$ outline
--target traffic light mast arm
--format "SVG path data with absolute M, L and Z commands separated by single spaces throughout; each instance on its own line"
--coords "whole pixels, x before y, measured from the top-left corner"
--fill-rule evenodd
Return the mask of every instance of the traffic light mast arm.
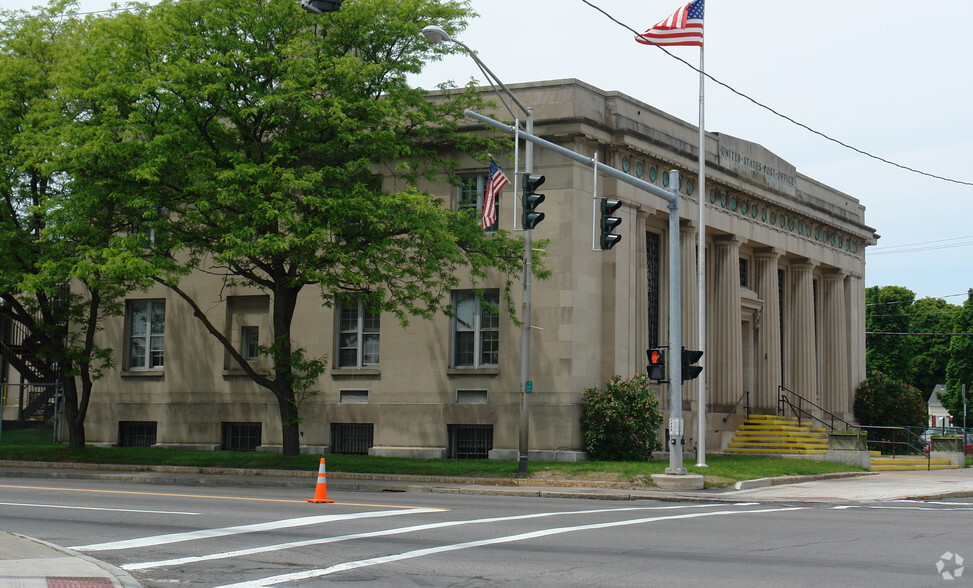
M 666 201 L 668 210 L 669 290 L 669 344 L 671 349 L 682 349 L 681 287 L 679 171 L 674 169 L 669 172 L 669 183 L 674 189 L 666 190 L 580 154 L 541 138 L 530 132 L 521 132 L 520 136 L 531 143 L 539 145 L 585 165 L 593 167 L 595 173 L 603 172 L 607 175 Z M 681 408 L 682 402 L 681 359 L 670 353 L 669 358 L 670 417 L 669 421 L 670 441 L 670 465 L 665 474 L 684 476 L 687 472 L 683 465 L 683 455 L 682 450 L 684 427 Z M 515 128 L 470 110 L 465 110 L 465 115 L 489 126 L 510 132 L 516 132 Z M 700 194 L 700 205 L 704 195 Z

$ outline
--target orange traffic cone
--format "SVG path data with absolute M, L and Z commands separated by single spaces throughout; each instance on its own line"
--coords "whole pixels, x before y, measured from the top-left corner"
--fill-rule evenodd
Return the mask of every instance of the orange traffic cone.
M 314 499 L 307 499 L 307 502 L 314 503 L 332 503 L 335 501 L 327 499 L 326 469 L 325 462 L 325 458 L 321 458 L 320 463 L 315 494 Z

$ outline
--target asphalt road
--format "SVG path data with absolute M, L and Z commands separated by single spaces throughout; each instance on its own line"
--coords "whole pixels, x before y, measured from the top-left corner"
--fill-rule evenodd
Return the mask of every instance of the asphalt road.
M 733 503 L 571 500 L 419 493 L 332 492 L 335 504 L 308 504 L 308 491 L 294 488 L 167 486 L 111 481 L 10 478 L 0 481 L 0 528 L 64 546 L 123 568 L 148 587 L 252 585 L 319 586 L 349 581 L 375 586 L 742 586 L 932 586 L 973 584 L 973 572 L 961 577 L 956 556 L 973 556 L 969 523 L 973 501 L 858 503 Z

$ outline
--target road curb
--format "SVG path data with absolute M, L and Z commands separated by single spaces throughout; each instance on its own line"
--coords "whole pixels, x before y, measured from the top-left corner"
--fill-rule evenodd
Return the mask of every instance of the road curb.
M 739 481 L 734 484 L 735 490 L 746 490 L 786 484 L 796 484 L 810 481 L 814 481 L 875 475 L 879 472 L 837 472 L 835 473 L 830 473 L 810 475 L 801 475 L 761 478 L 750 480 Z
M 453 494 L 587 499 L 624 501 L 639 500 L 657 500 L 686 502 L 728 500 L 729 496 L 721 496 L 728 488 L 715 488 L 687 491 L 661 489 L 657 487 L 635 488 L 620 482 L 598 481 L 565 481 L 509 478 L 488 478 L 328 472 L 328 483 L 332 490 L 391 492 L 425 492 Z M 313 471 L 173 466 L 42 462 L 0 460 L 0 470 L 4 470 L 4 477 L 28 477 L 40 474 L 55 479 L 84 479 L 113 480 L 173 485 L 219 486 L 223 485 L 313 488 L 316 476 Z M 766 478 L 736 482 L 735 489 L 742 490 L 787 484 L 876 474 L 872 472 L 843 472 L 828 474 Z

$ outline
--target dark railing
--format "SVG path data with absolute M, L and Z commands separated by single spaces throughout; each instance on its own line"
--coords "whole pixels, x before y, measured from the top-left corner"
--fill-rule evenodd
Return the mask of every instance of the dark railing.
M 745 418 L 749 419 L 750 415 L 749 391 L 745 391 L 741 396 L 736 403 L 722 420 L 726 424 L 728 420 L 734 413 L 739 406 L 743 405 L 745 410 Z
M 908 427 L 872 426 L 859 426 L 858 428 L 869 433 L 868 446 L 878 445 L 889 450 L 882 450 L 883 455 L 890 455 L 894 458 L 898 455 L 924 456 L 927 461 L 927 470 L 931 470 L 931 451 L 925 451 L 926 442 Z
M 39 351 L 42 342 L 23 323 L 4 317 L 0 334 L 0 353 L 3 357 L 4 378 L 8 376 L 5 369 L 12 368 L 20 375 L 21 384 L 7 384 L 19 388 L 18 419 L 23 422 L 30 420 L 49 420 L 54 416 L 56 408 L 57 387 L 56 383 L 59 378 L 59 367 L 57 363 L 48 361 L 42 358 Z
M 857 428 L 857 426 L 830 412 L 819 405 L 782 386 L 779 386 L 778 407 L 778 415 L 785 417 L 789 408 L 792 416 L 797 417 L 800 424 L 804 420 L 816 421 L 828 428 L 831 433 L 838 429 L 837 425 L 843 425 L 844 430 Z M 821 416 L 816 416 L 815 409 Z

